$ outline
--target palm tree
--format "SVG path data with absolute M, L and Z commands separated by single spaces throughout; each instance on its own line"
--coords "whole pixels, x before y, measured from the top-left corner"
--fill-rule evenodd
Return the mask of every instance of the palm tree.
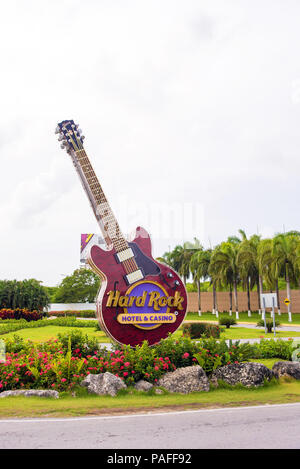
M 257 287 L 258 299 L 258 303 L 260 306 L 259 285 L 259 275 L 258 256 L 257 252 L 260 241 L 260 235 L 253 235 L 248 239 L 244 237 L 239 247 L 238 257 L 237 260 L 239 266 L 241 279 L 244 285 L 247 289 L 248 307 L 248 315 L 250 318 L 251 314 L 250 291 L 256 283 Z
M 239 243 L 223 242 L 213 253 L 211 260 L 210 273 L 216 285 L 217 282 L 225 284 L 229 278 L 232 280 L 234 295 L 236 318 L 239 319 L 238 307 L 238 303 L 237 286 L 240 280 L 238 267 L 237 260 L 238 249 Z
M 273 246 L 272 250 L 274 273 L 277 278 L 283 272 L 286 283 L 287 291 L 287 297 L 290 301 L 291 297 L 290 286 L 291 281 L 296 281 L 296 277 L 297 263 L 295 262 L 297 254 L 297 249 L 299 246 L 299 236 L 295 234 L 280 234 L 276 235 L 273 239 Z M 288 306 L 288 312 L 289 322 L 293 321 L 292 320 L 291 314 L 290 303 Z
M 211 256 L 211 249 L 205 250 L 201 246 L 201 250 L 199 247 L 196 251 L 192 256 L 190 262 L 190 269 L 192 273 L 195 282 L 197 286 L 198 296 L 198 313 L 200 317 L 201 315 L 201 278 L 204 282 L 208 277 L 208 270 L 210 262 Z
M 190 261 L 192 256 L 197 249 L 201 249 L 202 247 L 198 239 L 194 237 L 194 243 L 186 242 L 181 246 L 180 245 L 176 246 L 169 256 L 170 265 L 180 274 L 183 279 L 184 284 L 186 285 L 186 281 L 191 273 L 190 268 Z
M 265 239 L 260 242 L 258 257 L 259 259 L 259 268 L 265 283 L 271 290 L 275 287 L 277 298 L 277 304 L 278 314 L 281 314 L 280 308 L 280 304 L 278 282 L 279 276 L 281 277 L 283 273 L 278 273 L 274 267 L 273 256 L 273 239 Z

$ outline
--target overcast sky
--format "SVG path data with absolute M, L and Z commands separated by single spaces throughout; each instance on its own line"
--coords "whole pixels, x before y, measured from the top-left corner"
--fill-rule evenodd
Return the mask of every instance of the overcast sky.
M 179 242 L 198 237 L 205 247 L 213 246 L 243 228 L 248 235 L 259 232 L 265 237 L 283 230 L 299 229 L 300 111 L 300 3 L 296 0 L 147 0 L 11 0 L 1 4 L 0 34 L 1 66 L 0 158 L 1 162 L 0 207 L 0 278 L 14 279 L 37 278 L 45 285 L 56 285 L 79 265 L 80 233 L 92 233 L 100 231 L 69 156 L 59 146 L 54 130 L 58 121 L 72 119 L 79 123 L 86 137 L 85 148 L 124 233 L 130 233 L 136 225 L 143 225 L 153 236 L 154 255 L 158 256 Z

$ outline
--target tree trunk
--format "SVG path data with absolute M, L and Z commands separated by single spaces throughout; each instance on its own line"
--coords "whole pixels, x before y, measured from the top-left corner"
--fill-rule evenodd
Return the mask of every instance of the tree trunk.
M 230 283 L 229 299 L 230 297 L 230 308 L 229 315 L 232 316 L 232 286 Z
M 201 316 L 201 289 L 200 280 L 197 280 L 197 284 L 198 298 L 198 315 Z
M 290 281 L 288 273 L 286 275 L 287 292 L 287 297 L 290 301 L 291 300 L 290 285 Z M 291 322 L 292 322 L 291 311 L 291 305 L 289 302 L 288 307 L 288 321 Z
M 217 291 L 215 287 L 215 310 L 217 319 L 219 317 L 218 310 L 217 294 Z
M 237 283 L 235 279 L 234 281 L 234 291 L 235 305 L 236 319 L 239 319 L 238 307 L 238 303 L 237 288 Z
M 278 279 L 276 279 L 276 290 L 277 300 L 278 310 L 278 314 L 281 315 L 280 304 L 279 294 Z
M 248 307 L 248 317 L 251 317 L 251 312 L 250 295 L 250 278 L 248 275 L 247 280 L 247 291 Z

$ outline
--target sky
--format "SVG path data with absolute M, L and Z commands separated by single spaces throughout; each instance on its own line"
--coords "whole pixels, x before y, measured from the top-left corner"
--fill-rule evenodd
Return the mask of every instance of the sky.
M 99 233 L 99 228 L 69 156 L 61 149 L 54 131 L 58 122 L 69 118 L 79 123 L 85 136 L 85 149 L 123 232 L 128 235 L 139 224 L 152 234 L 153 256 L 160 256 L 180 243 L 198 238 L 205 248 L 212 247 L 243 229 L 249 236 L 256 232 L 267 238 L 285 230 L 299 230 L 300 110 L 300 3 L 296 0 L 159 0 L 26 0 L 12 0 L 1 4 L 0 33 L 1 64 L 0 87 L 0 176 L 0 279 L 36 278 L 48 286 L 57 285 L 79 265 L 80 233 Z

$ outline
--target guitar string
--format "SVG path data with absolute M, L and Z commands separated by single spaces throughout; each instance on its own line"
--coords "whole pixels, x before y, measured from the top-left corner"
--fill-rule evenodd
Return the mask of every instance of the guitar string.
M 91 165 L 81 142 L 79 143 L 77 136 L 75 135 L 77 140 L 80 153 L 83 152 L 83 156 L 80 155 L 81 160 L 85 160 L 85 165 L 91 168 L 88 170 L 84 168 L 86 174 L 88 175 L 87 178 L 90 187 L 94 185 L 98 186 L 98 190 L 100 190 L 100 202 L 104 202 L 108 204 L 108 203 Z M 137 270 L 137 267 L 133 261 L 133 259 L 128 259 L 122 262 L 126 269 L 127 273 Z M 117 249 L 123 250 L 129 247 L 125 240 L 121 238 L 115 239 L 115 244 L 117 241 Z M 110 210 L 111 213 L 108 218 L 108 223 L 113 221 L 117 228 L 120 233 L 120 229 L 112 213 L 111 208 Z M 88 176 L 95 180 L 91 185 L 89 180 L 88 180 Z M 93 196 L 96 192 L 91 188 Z M 97 202 L 98 202 L 97 197 L 94 196 Z
M 72 140 L 75 151 L 75 144 L 80 154 L 79 162 L 82 168 L 94 198 L 97 203 L 106 203 L 110 210 L 110 214 L 108 218 L 107 225 L 113 221 L 116 227 L 116 232 L 120 234 L 120 230 L 117 222 L 110 208 L 106 198 L 99 182 L 84 149 L 81 140 L 77 136 L 75 132 L 73 132 L 77 142 L 77 146 L 70 134 L 69 136 Z M 109 237 L 109 231 L 104 227 L 105 231 L 109 238 L 113 244 L 117 244 L 117 249 L 125 250 L 128 246 L 128 245 L 125 239 L 119 238 L 114 239 Z M 130 258 L 122 262 L 124 266 L 127 274 L 134 271 L 138 269 L 135 259 Z M 96 185 L 98 188 L 95 197 L 95 190 L 93 189 L 93 185 Z M 80 160 L 82 160 L 86 163 L 83 166 Z M 92 185 L 90 181 L 90 180 L 92 180 Z
M 108 204 L 102 189 L 90 163 L 85 151 L 83 148 L 80 148 L 80 151 L 85 152 L 83 153 L 87 156 L 80 157 L 84 159 L 87 165 L 90 166 L 90 172 L 92 173 L 92 177 L 93 179 L 94 177 L 96 186 L 98 186 L 101 192 L 100 193 L 100 202 L 104 202 Z M 137 267 L 133 261 L 133 259 L 128 259 L 122 262 L 126 266 L 126 271 L 132 272 L 138 269 L 137 268 Z M 125 239 L 120 239 L 116 238 L 115 242 L 117 241 L 118 245 L 117 248 L 123 250 L 128 248 L 128 245 Z M 112 211 L 107 220 L 108 223 L 113 221 L 117 226 L 120 233 L 120 230 L 114 216 L 113 217 Z M 101 198 L 102 195 L 102 200 Z

